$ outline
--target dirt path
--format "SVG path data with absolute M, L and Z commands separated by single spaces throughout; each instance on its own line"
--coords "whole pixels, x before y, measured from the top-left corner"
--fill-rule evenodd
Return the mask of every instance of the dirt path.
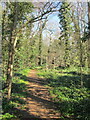
M 60 113 L 57 112 L 57 107 L 56 107 L 57 105 L 52 101 L 50 96 L 49 95 L 48 88 L 44 86 L 46 83 L 46 81 L 44 79 L 38 78 L 36 74 L 36 70 L 31 70 L 28 75 L 27 81 L 28 79 L 29 83 L 27 86 L 27 96 L 25 102 L 26 100 L 26 106 L 24 111 L 23 112 L 23 116 L 21 120 L 33 120 L 35 117 L 35 120 L 46 118 L 44 119 L 49 120 L 52 119 L 50 118 L 55 119 L 60 118 Z

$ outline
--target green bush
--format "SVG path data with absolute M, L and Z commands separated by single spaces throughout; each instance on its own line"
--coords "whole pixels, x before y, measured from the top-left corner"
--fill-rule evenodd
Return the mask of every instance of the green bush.
M 15 116 L 8 113 L 4 113 L 6 114 L 2 115 L 1 119 L 4 120 L 11 120 L 11 118 L 15 118 Z

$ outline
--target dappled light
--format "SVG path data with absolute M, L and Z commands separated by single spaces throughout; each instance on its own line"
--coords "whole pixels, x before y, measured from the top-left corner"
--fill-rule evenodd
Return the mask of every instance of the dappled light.
M 2 8 L 2 42 L 2 50 L 0 46 L 0 52 L 2 51 L 2 58 L 0 63 L 0 67 L 2 68 L 1 74 L 2 81 L 1 79 L 2 84 L 0 90 L 2 96 L 0 96 L 0 102 L 2 102 L 2 107 L 0 106 L 1 113 L 0 118 L 2 120 L 44 120 L 42 119 L 49 120 L 90 120 L 90 1 L 84 2 L 85 1 L 80 2 L 76 1 L 77 2 L 71 1 L 73 2 L 63 1 L 53 1 L 51 0 L 43 2 L 36 2 L 32 1 L 26 2 L 27 1 L 22 2 L 12 1 L 14 2 L 8 0 L 7 2 L 1 2 Z M 0 57 L 1 59 L 1 52 Z

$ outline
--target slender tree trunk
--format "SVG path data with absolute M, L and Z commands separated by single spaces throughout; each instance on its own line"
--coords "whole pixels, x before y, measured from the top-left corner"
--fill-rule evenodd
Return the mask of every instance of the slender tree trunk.
M 82 43 L 80 35 L 80 28 L 79 21 L 79 17 L 77 16 L 78 19 L 77 20 L 74 16 L 74 11 L 72 9 L 72 18 L 74 25 L 75 31 L 76 35 L 75 33 L 75 38 L 77 41 L 77 49 L 79 54 L 77 54 L 79 57 L 80 70 L 80 74 L 81 84 L 80 82 L 81 86 L 83 86 L 83 79 L 82 72 L 83 68 L 82 70 L 83 62 L 83 54 Z M 79 12 L 78 9 L 77 12 Z M 82 27 L 82 26 L 81 25 L 81 27 Z
M 53 69 L 55 69 L 55 56 L 54 58 L 53 65 Z
M 38 65 L 41 66 L 42 64 L 42 32 L 46 24 L 47 20 L 47 17 L 43 23 L 42 22 L 41 20 L 40 23 L 40 28 L 39 33 L 40 31 L 39 42 L 39 54 L 38 61 L 39 59 Z
M 42 52 L 42 24 L 40 28 L 40 32 L 39 43 L 39 56 L 38 61 L 39 59 L 38 65 L 41 66 L 42 64 L 42 54 L 41 56 Z
M 17 40 L 16 34 L 16 30 L 17 18 L 17 2 L 15 2 L 14 11 L 13 10 L 14 16 L 13 15 L 14 19 L 12 23 L 11 30 L 10 38 L 8 39 L 10 39 L 9 44 L 8 58 L 7 72 L 7 76 L 6 83 L 8 87 L 7 98 L 9 101 L 11 94 L 12 78 L 13 68 L 14 57 L 14 53 Z
M 4 57 L 4 52 L 3 52 L 5 47 L 4 44 L 5 40 L 4 29 L 5 31 L 4 25 L 5 27 L 5 22 L 6 10 L 3 11 L 2 20 L 2 54 L 3 58 L 2 59 L 2 63 L 3 69 L 2 70 L 4 79 L 5 77 L 5 73 L 6 73 L 5 69 L 6 61 Z
M 7 99 L 9 100 L 10 99 L 11 91 L 12 82 L 13 72 L 13 67 L 14 57 L 14 53 L 16 44 L 17 38 L 15 38 L 11 37 L 9 45 L 11 46 L 9 46 L 8 59 L 7 72 L 7 76 L 6 83 L 8 87 Z M 13 35 L 12 34 L 12 36 L 13 36 Z
M 48 56 L 46 54 L 46 70 L 48 70 Z
M 83 52 L 82 47 L 82 42 L 80 40 L 80 75 L 81 73 L 80 77 L 81 81 L 81 86 L 83 86 L 83 74 L 82 76 L 83 70 L 83 58 L 82 60 L 83 55 L 82 50 Z
M 69 42 L 67 37 L 67 33 L 66 35 L 66 36 L 65 40 L 66 38 L 65 43 L 65 52 L 64 57 L 65 67 L 69 67 L 70 62 L 69 51 Z
M 7 78 L 6 82 L 8 86 L 8 90 L 7 99 L 9 100 L 10 99 L 11 89 L 12 82 L 12 78 L 13 64 L 14 56 L 14 52 L 11 42 L 12 44 L 12 39 L 11 37 L 9 50 L 8 57 L 8 61 L 7 74 Z

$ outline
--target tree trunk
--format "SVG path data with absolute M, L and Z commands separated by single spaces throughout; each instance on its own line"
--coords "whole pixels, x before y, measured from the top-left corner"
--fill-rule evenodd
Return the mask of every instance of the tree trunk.
M 7 78 L 6 82 L 8 86 L 8 90 L 7 99 L 9 100 L 10 99 L 11 89 L 12 82 L 12 78 L 13 64 L 14 56 L 14 52 L 11 42 L 12 42 L 12 38 L 11 37 L 10 44 L 12 46 L 9 47 L 8 60 L 7 73 Z
M 47 17 L 44 22 L 40 21 L 40 25 L 39 34 L 40 35 L 39 38 L 39 54 L 38 61 L 39 59 L 38 65 L 41 66 L 42 64 L 42 32 L 46 24 L 47 20 Z
M 3 55 L 2 60 L 2 68 L 3 66 L 2 71 L 3 77 L 5 78 L 6 73 L 5 69 L 6 61 L 4 57 L 5 53 L 4 50 L 6 46 L 4 45 L 5 41 L 5 37 L 4 33 L 5 27 L 5 22 L 6 10 L 3 11 L 2 20 L 2 57 Z
M 48 56 L 46 54 L 46 70 L 48 70 Z
M 42 64 L 42 57 L 41 59 L 42 55 L 41 57 L 42 51 L 42 27 L 41 25 L 40 31 L 39 44 L 39 54 L 38 61 L 39 59 L 38 65 L 41 66 Z
M 65 67 L 69 67 L 70 63 L 69 50 L 69 42 L 67 37 L 67 33 L 65 39 L 65 52 L 64 57 Z
M 79 21 L 79 17 L 77 14 L 77 20 L 74 16 L 74 12 L 72 9 L 72 19 L 74 24 L 75 32 L 75 40 L 77 40 L 77 46 L 78 54 L 77 55 L 79 56 L 79 60 L 80 72 L 81 86 L 83 86 L 83 79 L 82 72 L 83 68 L 82 70 L 83 62 L 83 51 L 81 38 L 80 33 L 80 28 Z M 77 12 L 79 13 L 78 9 Z M 81 15 L 81 17 L 82 17 L 82 16 Z M 82 26 L 81 27 L 82 29 Z
M 9 44 L 9 46 L 8 59 L 7 72 L 7 76 L 6 83 L 8 87 L 7 95 L 7 99 L 9 100 L 11 95 L 11 91 L 12 81 L 12 76 L 13 68 L 14 54 L 16 44 L 17 40 L 16 33 L 17 17 L 17 5 L 18 5 L 16 1 L 15 3 L 13 13 L 14 17 L 13 15 L 14 18 L 12 22 L 11 31 L 9 41 L 10 39 Z

